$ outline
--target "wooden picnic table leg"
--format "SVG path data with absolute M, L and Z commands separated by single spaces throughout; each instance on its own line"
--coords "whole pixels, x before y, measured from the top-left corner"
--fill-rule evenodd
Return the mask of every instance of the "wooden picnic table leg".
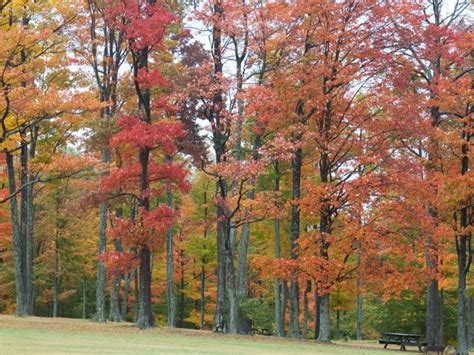
M 402 351 L 406 351 L 406 348 L 402 340 L 401 345 L 401 346 L 400 350 Z

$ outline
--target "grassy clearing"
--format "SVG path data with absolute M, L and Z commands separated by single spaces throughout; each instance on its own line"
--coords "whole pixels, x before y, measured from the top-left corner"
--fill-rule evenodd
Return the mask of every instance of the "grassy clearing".
M 129 323 L 113 324 L 99 324 L 88 321 L 67 319 L 33 318 L 18 318 L 10 316 L 0 316 L 0 354 L 7 354 L 148 354 L 253 354 L 352 354 L 385 355 L 394 354 L 399 352 L 380 349 L 376 343 L 371 342 L 324 345 L 309 341 L 290 340 L 259 336 L 227 336 L 205 331 L 181 330 L 158 328 L 143 332 Z

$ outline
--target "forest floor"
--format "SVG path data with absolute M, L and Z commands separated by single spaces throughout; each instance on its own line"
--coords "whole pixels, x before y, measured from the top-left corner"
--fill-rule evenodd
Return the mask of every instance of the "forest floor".
M 261 354 L 366 354 L 370 355 L 387 354 L 397 354 L 397 351 L 384 350 L 375 342 L 349 342 L 333 344 L 320 344 L 314 341 L 303 341 L 261 336 L 232 336 L 217 334 L 207 331 L 180 329 L 173 329 L 158 327 L 148 331 L 140 331 L 132 323 L 114 323 L 100 324 L 85 320 L 78 320 L 59 318 L 54 319 L 34 317 L 28 318 L 18 318 L 11 316 L 0 316 L 0 354 L 103 354 L 250 354 L 254 355 Z

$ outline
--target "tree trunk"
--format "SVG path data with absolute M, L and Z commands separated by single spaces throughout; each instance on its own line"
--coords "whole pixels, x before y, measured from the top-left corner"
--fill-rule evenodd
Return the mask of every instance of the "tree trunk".
M 184 250 L 180 250 L 180 269 L 181 271 L 180 276 L 180 280 L 179 301 L 180 299 L 179 306 L 179 315 L 180 313 L 179 322 L 179 327 L 182 328 L 184 327 L 185 304 L 185 292 L 184 294 L 185 286 L 184 264 Z
M 292 195 L 293 203 L 291 209 L 291 259 L 295 260 L 298 257 L 296 248 L 300 230 L 300 213 L 299 202 L 301 191 L 301 171 L 303 155 L 302 149 L 298 148 L 295 153 L 292 163 Z M 296 273 L 293 269 L 291 277 L 290 312 L 290 316 L 289 337 L 294 338 L 299 337 L 299 287 Z
M 282 280 L 282 314 L 283 334 L 284 337 L 285 333 L 285 329 L 286 317 L 288 305 L 288 298 L 289 292 L 288 285 L 286 280 Z
M 466 256 L 467 250 L 467 241 L 465 236 L 459 237 L 457 242 L 458 266 L 458 283 L 457 296 L 458 300 L 457 309 L 457 354 L 462 355 L 468 355 L 468 347 L 466 333 L 466 272 L 467 260 Z
M 120 293 L 121 279 L 121 275 L 117 273 L 113 278 L 112 283 L 112 287 L 110 299 L 110 312 L 109 317 L 111 321 L 116 322 L 121 322 L 122 320 L 122 316 L 120 308 Z
M 225 328 L 224 319 L 224 315 L 226 292 L 226 288 L 225 249 L 225 222 L 221 219 L 225 218 L 222 210 L 220 206 L 217 206 L 217 228 L 216 232 L 217 238 L 217 265 L 216 269 L 217 277 L 217 293 L 216 306 L 214 315 L 213 330 L 216 332 L 223 332 Z
M 134 275 L 134 318 L 133 316 L 134 323 L 137 323 L 138 321 L 139 310 L 140 306 L 139 305 L 140 301 L 139 290 L 139 285 L 138 274 L 139 274 L 138 270 L 135 270 Z
M 308 295 L 311 290 L 311 281 L 307 279 L 306 287 L 304 291 L 304 295 L 303 316 L 303 323 L 302 334 L 304 339 L 308 339 L 308 324 L 310 316 L 309 309 L 309 300 Z
M 132 275 L 133 274 L 129 273 L 124 276 L 124 296 L 123 298 L 121 312 L 122 320 L 126 321 L 128 312 L 129 300 L 131 281 Z
M 340 339 L 341 335 L 340 330 L 340 311 L 338 308 L 336 311 L 336 338 L 339 339 Z
M 469 349 L 472 350 L 474 349 L 474 296 L 470 296 L 469 299 L 469 322 L 468 331 Z
M 55 244 L 54 265 L 53 286 L 53 315 L 52 313 L 53 318 L 59 317 L 58 316 L 58 304 L 59 282 L 59 244 L 58 246 L 59 238 L 58 231 L 56 231 Z
M 139 310 L 137 323 L 140 329 L 148 329 L 154 325 L 154 318 L 151 307 L 151 253 L 147 246 L 141 248 L 140 255 L 139 285 Z
M 204 329 L 205 321 L 205 284 L 206 274 L 205 270 L 204 265 L 201 266 L 200 285 L 200 329 L 202 330 Z
M 322 342 L 329 342 L 330 340 L 330 321 L 329 298 L 329 294 L 320 297 L 320 329 L 319 336 L 318 340 Z
M 174 250 L 173 243 L 173 229 L 169 228 L 167 232 L 166 243 L 166 248 L 167 252 L 166 255 L 167 259 L 166 264 L 167 294 L 167 327 L 175 327 L 175 319 L 176 309 L 175 305 L 174 282 L 174 273 L 173 254 Z M 172 208 L 172 194 L 170 189 L 167 189 L 166 194 L 166 203 L 169 208 Z M 171 158 L 168 158 L 167 161 L 171 162 Z
M 363 308 L 363 296 L 361 291 L 359 288 L 357 298 L 357 340 L 362 340 L 363 338 L 363 312 L 362 314 Z M 360 282 L 359 280 L 358 283 Z
M 320 309 L 320 298 L 317 291 L 316 284 L 315 282 L 315 286 L 313 290 L 314 306 L 314 338 L 315 340 L 319 339 L 320 331 L 320 314 L 321 316 Z
M 82 284 L 82 319 L 86 319 L 86 315 L 87 295 L 86 276 L 84 275 L 83 275 Z
M 277 276 L 274 279 L 274 296 L 275 312 L 275 316 L 276 336 L 280 337 L 284 337 L 284 321 L 282 312 L 283 308 L 282 306 L 281 287 L 280 281 Z M 277 217 L 274 222 L 275 236 L 275 258 L 278 259 L 281 257 L 280 234 L 280 221 Z
M 235 281 L 234 274 L 235 276 L 234 261 L 234 255 L 232 252 L 232 248 L 230 236 L 228 232 L 226 233 L 225 254 L 226 285 L 226 293 L 229 308 L 228 325 L 228 334 L 237 334 L 238 330 L 237 328 L 238 320 L 238 306 Z M 226 230 L 230 231 L 230 227 Z M 228 227 L 229 223 L 226 224 Z
M 96 295 L 96 309 L 95 320 L 99 322 L 106 322 L 105 309 L 105 296 L 106 276 L 106 272 L 104 263 L 101 257 L 105 253 L 106 249 L 106 238 L 107 216 L 107 208 L 105 203 L 101 203 L 99 207 L 99 245 L 98 250 L 99 258 L 97 272 Z
M 18 202 L 16 196 L 13 196 L 10 200 L 10 209 L 12 230 L 13 242 L 13 252 L 14 260 L 16 295 L 16 307 L 15 314 L 18 316 L 24 316 L 28 315 L 27 308 L 26 291 L 26 287 L 23 276 L 25 274 L 23 266 L 24 252 L 22 248 L 22 237 L 20 229 L 20 224 L 18 210 Z M 14 163 L 14 156 L 8 153 L 6 155 L 7 170 L 9 185 L 9 193 L 12 195 L 16 193 L 16 185 Z

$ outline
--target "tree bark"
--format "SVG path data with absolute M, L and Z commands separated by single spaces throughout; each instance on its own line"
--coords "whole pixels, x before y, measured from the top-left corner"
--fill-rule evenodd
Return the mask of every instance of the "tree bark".
M 55 244 L 54 251 L 55 249 L 54 258 L 54 263 L 53 286 L 53 312 L 52 314 L 53 318 L 59 317 L 58 316 L 58 304 L 59 282 L 59 236 L 58 231 L 56 228 Z
M 329 298 L 329 294 L 326 294 L 320 297 L 320 330 L 318 340 L 322 342 L 329 342 L 330 340 L 330 321 Z
M 170 227 L 167 232 L 166 243 L 166 248 L 167 252 L 166 255 L 167 259 L 166 264 L 167 294 L 167 327 L 175 327 L 175 322 L 176 308 L 175 304 L 174 283 L 174 272 L 173 255 L 174 251 L 173 240 L 173 229 Z M 166 203 L 169 208 L 172 208 L 172 194 L 170 189 L 167 189 L 166 194 Z M 171 162 L 171 158 L 167 158 L 167 161 Z
M 132 275 L 133 274 L 129 273 L 124 276 L 124 296 L 123 298 L 121 312 L 122 320 L 126 321 L 128 312 L 129 302 L 130 289 L 131 283 Z
M 306 286 L 306 287 L 304 291 L 304 295 L 303 316 L 303 322 L 302 335 L 304 339 L 308 339 L 308 325 L 310 316 L 309 307 L 309 300 L 308 295 L 311 290 L 311 281 L 307 279 Z
M 314 338 L 315 340 L 319 339 L 320 331 L 320 318 L 321 314 L 320 309 L 320 298 L 317 291 L 316 284 L 315 282 L 315 286 L 313 290 L 314 306 Z
M 106 272 L 104 263 L 102 257 L 106 250 L 106 237 L 107 215 L 107 208 L 105 203 L 101 203 L 99 207 L 99 245 L 98 250 L 99 258 L 97 272 L 96 297 L 96 309 L 95 320 L 99 322 L 106 322 L 105 309 L 105 296 L 106 276 Z
M 469 317 L 468 334 L 468 338 L 469 348 L 470 350 L 474 349 L 474 296 L 470 296 L 469 299 Z
M 13 196 L 10 200 L 10 211 L 12 228 L 13 244 L 14 268 L 15 269 L 16 305 L 15 314 L 18 316 L 27 316 L 28 314 L 27 310 L 26 287 L 23 276 L 25 272 L 23 265 L 24 253 L 22 246 L 22 240 L 23 236 L 21 236 L 18 206 L 18 202 L 16 196 Z M 6 153 L 6 158 L 9 187 L 9 192 L 12 196 L 17 190 L 16 186 L 14 162 L 14 157 L 10 153 Z
M 291 259 L 294 260 L 298 257 L 296 249 L 300 231 L 300 213 L 299 202 L 301 191 L 301 172 L 303 153 L 301 148 L 297 148 L 292 163 L 292 195 L 293 203 L 291 209 Z M 290 316 L 289 337 L 294 338 L 299 337 L 299 288 L 296 271 L 293 269 L 291 277 L 290 306 Z
M 82 282 L 82 319 L 86 319 L 87 295 L 86 277 L 87 276 L 83 275 Z

